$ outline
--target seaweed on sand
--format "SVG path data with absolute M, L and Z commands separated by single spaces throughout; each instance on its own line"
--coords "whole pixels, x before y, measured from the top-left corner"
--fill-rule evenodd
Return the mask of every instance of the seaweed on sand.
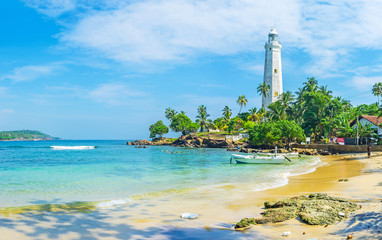
M 263 203 L 266 209 L 262 218 L 245 218 L 243 219 L 235 225 L 235 229 L 242 229 L 252 225 L 260 224 L 281 222 L 298 217 L 304 222 L 310 225 L 322 225 L 333 224 L 337 221 L 341 221 L 347 217 L 349 213 L 354 211 L 359 208 L 356 204 L 345 198 L 331 197 L 324 193 L 315 193 L 308 196 L 299 196 L 278 201 L 267 202 Z

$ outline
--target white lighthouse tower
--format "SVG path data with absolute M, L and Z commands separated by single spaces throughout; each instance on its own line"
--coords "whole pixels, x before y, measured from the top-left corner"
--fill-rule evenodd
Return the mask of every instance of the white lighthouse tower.
M 280 95 L 283 93 L 282 77 L 281 54 L 281 50 L 282 46 L 278 39 L 278 33 L 273 27 L 268 35 L 268 40 L 265 45 L 265 54 L 264 77 L 264 81 L 266 85 L 269 85 L 270 89 L 267 95 L 262 97 L 262 104 L 264 108 L 267 108 L 269 104 L 278 100 Z

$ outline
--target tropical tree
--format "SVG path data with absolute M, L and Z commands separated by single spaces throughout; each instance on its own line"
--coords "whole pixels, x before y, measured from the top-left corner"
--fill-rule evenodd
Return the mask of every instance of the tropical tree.
M 293 121 L 281 120 L 282 121 L 271 122 L 267 122 L 256 125 L 251 129 L 249 131 L 249 139 L 253 145 L 276 145 L 281 144 L 287 146 L 293 141 L 301 142 L 305 140 L 305 135 L 303 129 Z
M 241 127 L 242 129 L 243 125 L 243 120 L 239 117 L 237 116 L 233 118 L 227 123 L 227 129 L 229 133 L 234 132 L 232 131 L 238 132 Z
M 267 85 L 264 81 L 263 83 L 260 83 L 257 89 L 257 92 L 264 98 L 268 96 L 269 96 L 270 86 L 271 85 Z M 262 108 L 264 108 L 264 102 L 262 105 Z
M 165 117 L 169 120 L 171 121 L 173 118 L 177 113 L 177 112 L 169 107 L 168 107 L 165 112 Z
M 226 120 L 222 117 L 220 118 L 218 118 L 213 121 L 213 124 L 215 128 L 221 131 L 225 128 L 226 124 Z
M 316 92 L 318 88 L 318 81 L 313 77 L 309 77 L 311 78 L 307 78 L 308 80 L 309 81 L 305 82 L 304 83 L 303 91 L 308 92 Z
M 279 100 L 275 102 L 274 102 L 269 105 L 268 106 L 268 110 L 266 114 L 268 120 L 269 119 L 271 121 L 275 121 L 286 120 L 287 116 L 286 113 L 285 108 L 280 100 Z
M 183 136 L 184 135 L 185 135 L 192 132 L 196 132 L 198 130 L 199 126 L 199 124 L 195 123 L 193 123 L 189 117 L 182 113 L 178 113 L 180 114 L 176 114 L 172 119 L 170 126 L 171 130 L 175 131 L 176 132 L 181 132 Z
M 212 121 L 210 119 L 206 119 L 210 116 L 207 112 L 207 108 L 203 105 L 200 105 L 198 109 L 198 115 L 196 116 L 197 120 L 196 121 L 200 126 L 200 132 L 208 132 L 209 126 L 210 126 Z
M 378 107 L 380 102 L 379 98 L 382 94 L 382 84 L 381 82 L 377 82 L 379 83 L 376 83 L 373 85 L 372 92 L 373 95 L 378 97 Z
M 239 115 L 243 106 L 245 107 L 248 101 L 246 97 L 244 95 L 240 95 L 237 100 L 236 103 L 241 106 L 240 107 L 239 113 Z
M 163 134 L 167 134 L 169 131 L 168 127 L 164 125 L 162 121 L 160 120 L 155 123 L 151 125 L 150 125 L 149 129 L 150 133 L 150 138 L 154 139 L 157 138 L 162 138 Z
M 249 116 L 247 117 L 247 121 L 250 121 L 258 123 L 260 120 L 260 116 L 257 111 L 257 108 L 255 107 L 250 109 L 249 110 Z
M 225 106 L 222 111 L 223 112 L 223 116 L 226 121 L 229 121 L 232 114 L 232 113 L 231 109 L 227 106 Z

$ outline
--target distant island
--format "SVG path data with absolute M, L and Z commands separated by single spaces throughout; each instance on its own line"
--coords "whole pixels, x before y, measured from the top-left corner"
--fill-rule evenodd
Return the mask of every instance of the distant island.
M 55 140 L 59 140 L 59 138 L 51 136 L 36 130 L 17 130 L 15 131 L 0 131 L 0 141 L 44 141 Z

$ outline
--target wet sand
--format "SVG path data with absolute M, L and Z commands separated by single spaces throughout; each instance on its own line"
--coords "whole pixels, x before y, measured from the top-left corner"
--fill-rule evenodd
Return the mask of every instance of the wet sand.
M 74 213 L 62 212 L 37 214 L 29 213 L 7 217 L 0 217 L 0 239 L 282 239 L 281 234 L 286 231 L 292 231 L 291 239 L 344 239 L 347 235 L 352 234 L 358 239 L 382 239 L 382 235 L 377 231 L 382 231 L 381 201 L 382 197 L 382 154 L 375 154 L 369 159 L 365 159 L 365 153 L 355 155 L 348 155 L 321 157 L 322 161 L 326 163 L 314 172 L 302 175 L 289 177 L 289 184 L 281 187 L 257 192 L 248 190 L 251 185 L 235 186 L 228 184 L 216 186 L 212 189 L 208 188 L 192 189 L 180 192 L 174 192 L 159 196 L 144 196 L 139 199 L 134 199 L 128 204 L 98 209 L 90 213 Z M 356 200 L 363 208 L 357 211 L 346 221 L 328 227 L 318 226 L 309 226 L 294 219 L 283 223 L 259 225 L 254 226 L 244 232 L 233 231 L 232 226 L 243 217 L 259 217 L 263 209 L 263 202 L 267 200 L 275 200 L 314 192 L 325 192 L 335 196 L 347 197 Z M 180 219 L 179 214 L 189 212 L 198 214 L 199 218 L 194 220 Z M 337 182 L 341 179 L 349 179 L 349 182 Z

